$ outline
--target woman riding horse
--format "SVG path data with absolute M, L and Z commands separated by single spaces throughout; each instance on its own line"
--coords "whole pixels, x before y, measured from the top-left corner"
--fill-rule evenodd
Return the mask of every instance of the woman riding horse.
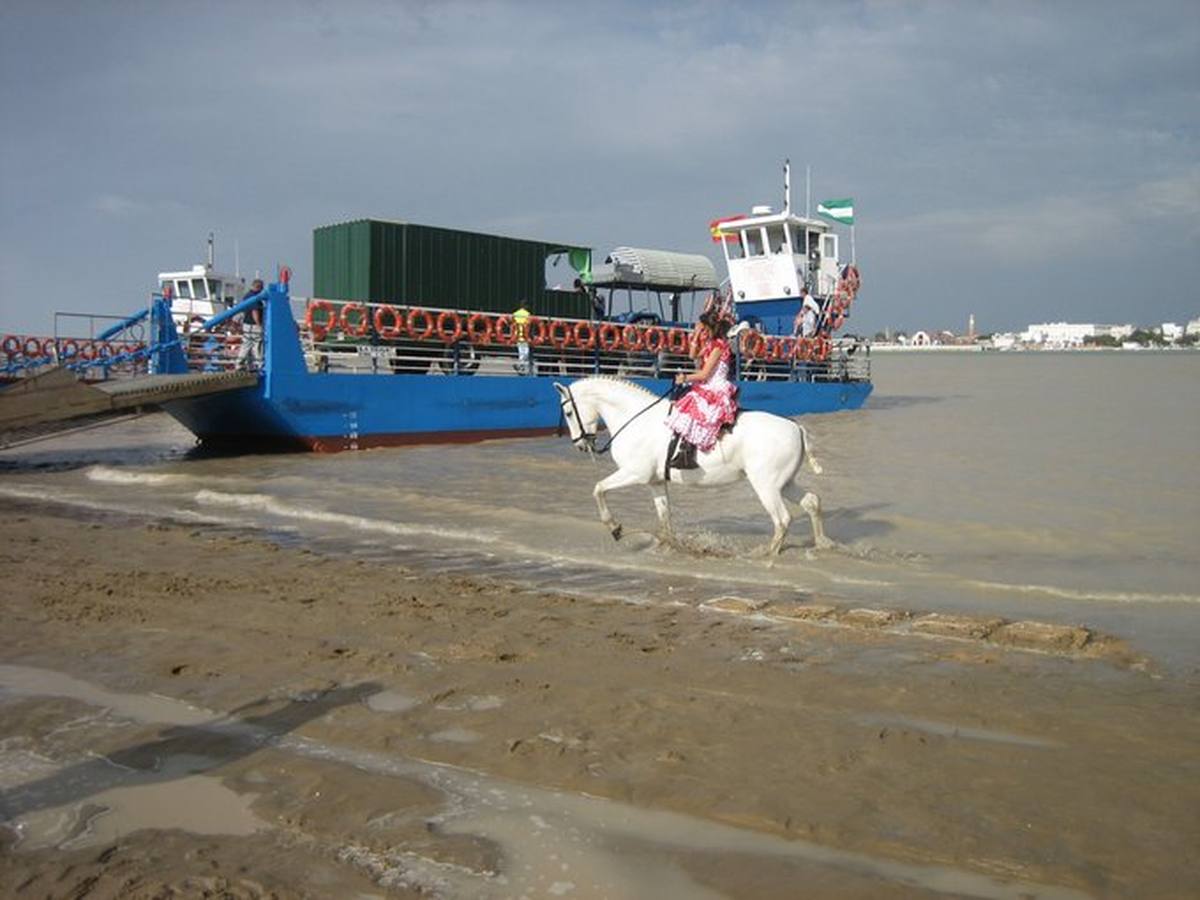
M 700 368 L 691 374 L 679 373 L 675 383 L 693 385 L 688 393 L 675 403 L 666 421 L 669 428 L 677 435 L 678 445 L 670 464 L 674 469 L 697 469 L 696 451 L 707 452 L 715 446 L 721 429 L 734 423 L 737 415 L 736 386 L 729 380 L 732 352 L 726 339 L 732 320 L 719 305 L 703 312 L 699 319 Z

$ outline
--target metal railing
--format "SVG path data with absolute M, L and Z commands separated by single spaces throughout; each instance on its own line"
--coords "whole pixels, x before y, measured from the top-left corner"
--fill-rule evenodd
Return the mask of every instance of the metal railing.
M 696 365 L 687 351 L 690 334 L 682 328 L 562 318 L 547 319 L 531 318 L 524 331 L 529 343 L 529 366 L 522 364 L 517 327 L 510 316 L 459 309 L 430 309 L 378 303 L 309 301 L 300 329 L 309 371 L 375 374 L 392 372 L 440 375 L 507 375 L 520 374 L 566 377 L 606 374 L 635 378 L 672 378 L 676 373 L 693 371 Z M 748 341 L 735 341 L 735 374 L 743 380 L 830 381 L 862 381 L 870 378 L 869 346 L 854 339 L 836 340 L 825 338 L 799 345 L 791 339 L 757 335 Z

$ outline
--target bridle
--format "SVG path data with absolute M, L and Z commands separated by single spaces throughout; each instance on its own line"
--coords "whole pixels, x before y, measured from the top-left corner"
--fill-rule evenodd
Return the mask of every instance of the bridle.
M 560 410 L 565 420 L 567 407 L 569 403 L 580 431 L 579 435 L 571 437 L 572 444 L 576 446 L 583 443 L 588 452 L 594 454 L 596 453 L 596 432 L 588 432 L 584 427 L 582 417 L 570 386 L 566 384 L 564 388 L 568 399 L 560 401 Z M 611 439 L 608 445 L 611 446 Z
M 583 420 L 572 391 L 570 385 L 563 386 L 568 398 L 560 402 L 560 409 L 565 419 L 568 402 L 580 428 L 580 434 L 571 438 L 573 446 L 582 443 L 589 453 L 593 455 L 603 455 L 609 451 L 613 443 L 623 430 L 644 413 L 648 411 L 675 391 L 676 387 L 673 383 L 661 394 L 656 396 L 652 402 L 629 418 L 626 422 L 611 435 L 603 447 L 596 447 L 597 432 L 588 432 L 584 427 Z

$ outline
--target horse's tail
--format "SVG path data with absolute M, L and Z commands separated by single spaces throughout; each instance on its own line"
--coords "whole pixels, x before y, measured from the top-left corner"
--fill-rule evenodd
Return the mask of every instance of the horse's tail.
M 816 458 L 811 449 L 811 442 L 807 431 L 802 424 L 797 423 L 800 430 L 802 441 L 802 450 L 803 458 L 808 464 L 813 473 L 819 475 L 823 473 L 823 468 Z

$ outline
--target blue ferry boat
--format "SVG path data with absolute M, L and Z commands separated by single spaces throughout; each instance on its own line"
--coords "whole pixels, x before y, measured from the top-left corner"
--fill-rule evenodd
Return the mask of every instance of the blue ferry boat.
M 857 269 L 841 264 L 830 224 L 758 206 L 749 215 L 723 218 L 712 229 L 727 258 L 728 278 L 720 285 L 708 257 L 620 247 L 594 270 L 579 249 L 545 245 L 546 252 L 568 251 L 580 270 L 574 293 L 529 302 L 520 296 L 487 296 L 487 303 L 437 304 L 402 302 L 403 288 L 385 287 L 377 299 L 293 299 L 286 269 L 260 295 L 232 303 L 229 277 L 207 278 L 203 272 L 174 273 L 190 280 L 186 298 L 169 272 L 146 308 L 89 341 L 70 341 L 78 358 L 61 360 L 93 373 L 133 369 L 160 378 L 232 371 L 245 361 L 257 378 L 221 381 L 210 393 L 164 394 L 159 405 L 206 444 L 340 451 L 400 444 L 473 441 L 554 433 L 560 424 L 560 406 L 552 383 L 600 373 L 628 378 L 659 394 L 667 391 L 676 372 L 691 370 L 690 323 L 682 314 L 681 295 L 701 296 L 723 291 L 747 324 L 738 347 L 737 364 L 741 406 L 791 416 L 861 407 L 871 390 L 869 346 L 836 335 L 859 288 Z M 818 331 L 806 339 L 792 336 L 803 286 L 810 285 L 821 309 Z M 242 352 L 241 341 L 260 341 L 258 332 L 240 326 L 254 306 L 262 312 L 261 346 L 256 354 Z M 378 282 L 357 272 L 354 252 L 336 260 L 346 284 Z M 636 307 L 633 295 L 659 297 L 659 311 Z M 442 230 L 442 241 L 487 237 L 492 242 L 503 239 Z M 221 311 L 202 319 L 195 314 L 202 298 Z M 631 298 L 628 311 L 615 311 L 623 291 Z M 521 305 L 530 305 L 528 320 L 512 314 Z M 126 351 L 105 358 L 104 346 Z M 380 245 L 376 228 L 369 246 Z

